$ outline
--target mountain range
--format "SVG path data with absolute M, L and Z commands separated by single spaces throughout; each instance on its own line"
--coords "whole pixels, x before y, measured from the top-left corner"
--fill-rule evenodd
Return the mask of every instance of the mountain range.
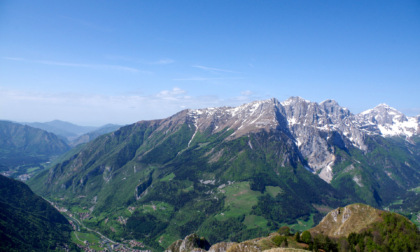
M 97 127 L 85 126 L 80 126 L 72 123 L 59 120 L 53 120 L 53 121 L 41 123 L 42 122 L 38 122 L 22 123 L 24 124 L 32 127 L 41 129 L 55 134 L 63 137 L 69 140 L 75 139 L 79 136 L 87 133 L 97 129 Z
M 357 115 L 330 99 L 319 104 L 297 97 L 292 97 L 284 102 L 273 99 L 249 103 L 242 106 L 184 110 L 166 119 L 138 122 L 101 136 L 88 143 L 64 161 L 41 173 L 29 182 L 33 190 L 80 217 L 85 225 L 117 240 L 136 239 L 157 250 L 167 247 L 174 241 L 195 231 L 208 238 L 211 243 L 227 240 L 238 241 L 252 238 L 276 229 L 283 224 L 293 224 L 296 229 L 317 223 L 323 215 L 333 208 L 355 202 L 361 202 L 378 207 L 385 207 L 420 184 L 420 138 L 419 117 L 407 117 L 394 109 L 383 104 Z
M 41 123 L 40 122 L 24 123 L 22 124 L 36 128 L 41 129 L 54 134 L 60 137 L 68 143 L 72 147 L 88 142 L 99 136 L 116 130 L 121 127 L 121 125 L 109 124 L 100 127 L 84 126 L 77 125 L 72 123 L 59 120 L 53 120 L 53 121 Z

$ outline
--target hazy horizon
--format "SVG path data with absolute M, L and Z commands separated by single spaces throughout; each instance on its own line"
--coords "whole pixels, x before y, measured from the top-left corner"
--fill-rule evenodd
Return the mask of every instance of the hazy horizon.
M 28 123 L 47 123 L 55 121 L 62 121 L 62 122 L 74 124 L 78 126 L 85 126 L 100 127 L 104 126 L 108 124 L 113 124 L 122 126 L 131 124 L 144 120 L 155 120 L 164 119 L 172 115 L 181 111 L 182 111 L 181 109 L 180 111 L 176 111 L 175 113 L 159 118 L 152 118 L 140 119 L 135 121 L 124 123 L 117 123 L 107 122 L 87 125 L 82 122 L 77 122 L 64 120 L 57 118 L 45 121 L 19 121 L 4 119 L 0 118 L 0 120 L 9 121 L 17 123 L 25 124 Z M 368 108 L 364 110 L 359 112 L 359 113 L 370 109 L 374 108 L 373 106 L 372 108 Z M 406 113 L 406 116 L 420 116 L 420 114 L 418 115 L 407 115 Z M 355 114 L 359 114 L 357 113 L 353 113 L 354 112 L 350 110 L 351 113 Z M 235 105 L 233 105 L 229 107 L 235 107 Z M 281 102 L 284 100 L 278 100 Z M 321 100 L 321 102 L 317 102 L 318 104 L 322 102 Z M 391 106 L 389 106 L 395 109 L 397 109 Z M 242 105 L 243 104 L 239 104 L 238 106 Z M 228 106 L 226 105 L 221 105 L 224 106 Z M 204 108 L 208 108 L 210 107 L 206 107 Z M 186 108 L 184 109 L 188 109 L 190 108 Z M 304 100 L 304 97 L 300 97 L 303 98 Z M 274 98 L 276 97 L 271 97 Z M 335 99 L 330 99 L 333 100 Z M 258 100 L 253 100 L 256 101 Z M 249 101 L 252 102 L 254 101 Z M 309 101 L 312 102 L 314 101 Z

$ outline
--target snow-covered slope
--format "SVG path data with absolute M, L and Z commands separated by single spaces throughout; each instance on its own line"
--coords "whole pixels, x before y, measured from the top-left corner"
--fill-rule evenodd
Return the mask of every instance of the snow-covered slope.
M 280 112 L 281 106 L 276 98 L 266 100 L 253 102 L 236 107 L 230 107 L 210 108 L 194 110 L 190 110 L 188 114 L 194 122 L 194 124 L 198 130 L 203 130 L 210 128 L 213 132 L 217 132 L 227 128 L 235 131 L 231 136 L 232 138 L 236 138 L 252 132 L 256 132 L 262 130 L 268 131 L 282 127 L 283 129 L 287 129 L 287 123 Z
M 357 115 L 357 118 L 362 127 L 373 133 L 377 133 L 382 135 L 386 137 L 393 136 L 400 136 L 411 137 L 420 133 L 419 122 L 419 116 L 415 117 L 407 117 L 402 113 L 391 107 L 385 104 L 380 104 L 374 108 L 365 111 Z

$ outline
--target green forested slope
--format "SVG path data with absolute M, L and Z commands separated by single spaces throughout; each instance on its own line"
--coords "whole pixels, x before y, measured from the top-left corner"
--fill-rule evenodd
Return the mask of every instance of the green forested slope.
M 0 121 L 0 172 L 5 172 L 11 174 L 14 178 L 21 174 L 27 173 L 27 169 L 31 168 L 36 169 L 40 168 L 42 163 L 49 161 L 51 157 L 64 153 L 71 148 L 62 140 L 53 134 L 42 130 L 19 124 L 6 121 Z
M 70 238 L 71 226 L 65 217 L 61 215 L 58 211 L 42 198 L 36 195 L 23 183 L 0 175 L 0 250 L 5 251 L 44 251 L 53 250 L 66 247 L 76 249 L 70 242 Z

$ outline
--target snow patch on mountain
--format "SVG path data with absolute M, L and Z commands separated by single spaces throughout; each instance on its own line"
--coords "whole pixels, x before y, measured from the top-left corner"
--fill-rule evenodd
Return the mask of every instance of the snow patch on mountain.
M 418 117 L 406 117 L 405 115 L 394 108 L 389 106 L 386 104 L 380 104 L 372 109 L 367 110 L 357 115 L 357 118 L 362 127 L 367 129 L 372 134 L 379 134 L 385 137 L 398 136 L 404 136 L 409 138 L 420 133 Z
M 280 104 L 275 98 L 267 100 L 253 102 L 236 107 L 227 107 L 204 109 L 190 110 L 188 114 L 196 123 L 197 128 L 202 131 L 209 128 L 215 133 L 227 129 L 231 129 L 234 131 L 231 136 L 235 138 L 242 136 L 251 132 L 256 132 L 260 130 L 271 130 L 276 129 L 279 123 L 276 117 L 278 108 Z

